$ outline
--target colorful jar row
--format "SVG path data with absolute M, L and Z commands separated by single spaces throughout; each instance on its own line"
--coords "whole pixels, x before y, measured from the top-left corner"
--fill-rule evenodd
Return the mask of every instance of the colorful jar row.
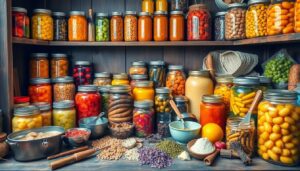
M 171 0 L 169 5 L 167 0 L 156 0 L 155 4 L 154 1 L 155 0 L 143 0 L 142 3 L 142 8 L 141 6 L 142 12 L 147 12 L 153 15 L 154 11 L 161 11 L 168 12 L 168 6 L 170 5 L 171 10 L 182 11 L 186 12 L 188 9 L 189 0 Z

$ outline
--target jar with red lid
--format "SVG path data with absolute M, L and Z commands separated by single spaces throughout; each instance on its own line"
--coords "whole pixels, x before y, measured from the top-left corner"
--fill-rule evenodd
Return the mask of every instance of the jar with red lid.
M 157 41 L 167 41 L 168 39 L 168 21 L 167 12 L 163 11 L 155 11 L 154 16 L 154 40 Z
M 13 25 L 12 29 L 13 33 L 13 36 L 23 38 L 29 38 L 29 19 L 27 15 L 27 10 L 25 8 L 19 7 L 13 7 L 12 10 L 12 15 L 13 19 L 12 23 Z
M 30 79 L 29 91 L 29 95 L 31 103 L 42 102 L 52 103 L 52 90 L 50 82 L 50 79 L 36 78 L 34 79 Z
M 77 113 L 77 121 L 83 118 L 95 116 L 99 116 L 98 115 L 101 111 L 101 97 L 98 91 L 98 90 L 97 86 L 91 85 L 82 85 L 78 87 L 78 91 L 75 97 L 75 102 Z
M 92 67 L 91 62 L 87 61 L 76 61 L 75 64 L 75 66 L 73 70 L 73 78 L 74 76 L 76 86 L 81 85 L 93 84 L 91 83 L 93 82 L 92 75 Z
M 14 97 L 14 108 L 21 107 L 29 106 L 30 104 L 30 98 L 26 96 L 18 96 Z
M 153 101 L 146 100 L 144 101 L 135 101 L 134 103 L 133 118 L 133 122 L 135 126 L 136 130 L 136 136 L 139 137 L 146 137 L 154 133 L 154 119 L 155 113 L 153 107 Z
M 205 4 L 196 4 L 189 7 L 189 10 L 187 18 L 187 39 L 190 40 L 210 40 L 211 38 L 211 16 L 207 7 Z
M 148 80 L 148 75 L 131 75 L 131 79 L 130 84 L 132 92 L 133 90 L 134 89 L 137 82 L 144 81 Z

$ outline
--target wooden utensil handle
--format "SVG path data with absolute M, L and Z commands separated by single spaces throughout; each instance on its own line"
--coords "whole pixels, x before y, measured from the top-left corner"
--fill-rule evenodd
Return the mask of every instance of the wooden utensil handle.
M 256 93 L 256 94 L 252 103 L 249 109 L 249 113 L 252 113 L 255 108 L 260 100 L 262 96 L 262 90 L 258 90 Z
M 84 147 L 79 147 L 74 149 L 63 152 L 55 155 L 50 156 L 46 159 L 50 160 L 53 159 L 60 157 L 66 156 L 72 154 L 82 151 L 87 150 L 88 148 L 88 146 L 82 146 Z
M 205 165 L 210 166 L 212 165 L 215 159 L 219 153 L 220 151 L 218 148 L 215 152 L 204 158 L 204 161 Z
M 182 115 L 176 105 L 174 101 L 172 100 L 169 101 L 169 102 L 171 106 L 175 112 L 178 117 L 178 118 L 182 119 L 183 118 Z

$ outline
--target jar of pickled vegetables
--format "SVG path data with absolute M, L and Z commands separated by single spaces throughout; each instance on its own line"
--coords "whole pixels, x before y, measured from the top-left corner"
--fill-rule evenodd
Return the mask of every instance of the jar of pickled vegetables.
M 52 102 L 52 90 L 50 82 L 50 79 L 47 79 L 37 78 L 35 79 L 30 79 L 29 91 L 29 95 L 31 103 L 40 102 L 46 102 L 51 104 Z
M 154 29 L 154 40 L 157 41 L 167 41 L 168 39 L 168 21 L 167 12 L 163 11 L 155 11 L 154 16 L 154 26 L 153 31 Z
M 110 32 L 111 30 L 110 35 L 111 41 L 122 41 L 124 40 L 123 31 L 124 33 L 124 28 L 123 24 L 124 26 L 122 15 L 122 13 L 118 12 L 113 12 L 112 15 L 110 22 Z
M 181 11 L 172 11 L 170 17 L 169 25 L 170 29 L 169 30 L 170 37 L 170 41 L 183 41 L 184 39 L 184 34 L 185 34 L 184 30 L 185 25 L 183 12 Z
M 156 6 L 155 10 L 157 11 L 161 11 L 168 12 L 168 4 L 167 0 L 156 0 Z
M 63 12 L 53 12 L 52 17 L 53 15 L 54 31 L 54 40 L 57 41 L 66 41 L 67 39 L 67 23 L 66 14 Z
M 53 97 L 55 102 L 67 100 L 74 100 L 76 90 L 73 77 L 68 76 L 67 77 L 63 77 L 54 79 L 53 82 Z
M 101 106 L 102 112 L 105 112 L 105 117 L 109 117 L 106 115 L 108 115 L 108 111 L 109 99 L 110 88 L 111 86 L 109 85 L 105 85 L 107 86 L 102 86 L 98 87 L 99 93 L 100 91 L 101 99 Z
M 154 91 L 153 86 L 153 82 L 151 81 L 140 81 L 135 84 L 135 88 L 133 90 L 133 95 L 134 101 L 150 100 L 153 101 L 154 99 L 155 92 Z
M 294 9 L 295 1 L 293 0 L 274 0 L 269 7 L 267 13 L 268 17 L 267 20 L 267 29 L 268 35 L 274 35 L 292 33 L 294 32 L 294 25 L 295 7 Z
M 110 73 L 104 72 L 100 73 L 95 73 L 94 85 L 99 86 L 111 85 L 111 81 L 112 82 Z
M 165 83 L 166 72 L 165 63 L 164 61 L 150 61 L 149 66 L 149 80 L 154 82 L 155 87 L 163 87 Z
M 232 40 L 245 39 L 246 37 L 245 30 L 245 26 L 246 4 L 242 3 L 234 3 L 229 5 L 229 8 L 225 16 L 225 39 L 228 40 Z
M 135 132 L 137 137 L 146 137 L 154 133 L 154 123 L 155 113 L 153 107 L 153 101 L 150 101 L 147 100 L 143 101 L 135 101 L 134 103 L 133 118 L 133 122 L 135 126 L 136 131 Z
M 114 74 L 113 76 L 112 85 L 129 85 L 128 75 L 125 73 L 121 73 L 119 74 Z
M 91 85 L 82 85 L 78 87 L 78 91 L 75 97 L 75 103 L 77 111 L 77 121 L 83 118 L 85 118 L 99 115 L 101 111 L 101 97 L 98 91 L 98 90 L 97 86 Z
M 300 32 L 300 0 L 296 0 L 295 5 L 295 25 L 294 30 L 297 34 L 298 33 Z
M 272 89 L 272 82 L 271 78 L 270 78 L 263 76 L 259 76 L 258 79 L 259 77 L 260 84 L 259 89 L 263 91 L 264 92 L 265 92 L 269 89 Z
M 96 15 L 95 26 L 96 30 L 95 28 L 96 39 L 94 40 L 99 41 L 109 41 L 109 34 L 110 36 L 109 31 L 110 27 L 108 15 L 107 13 L 97 13 Z
M 166 83 L 166 87 L 167 87 L 170 89 L 173 96 L 178 95 L 184 95 L 185 93 L 185 84 L 186 78 L 185 74 L 183 70 L 183 66 L 181 65 L 171 65 L 168 67 L 169 71 L 167 77 Z
M 17 108 L 14 109 L 14 115 L 12 121 L 12 130 L 13 132 L 25 130 L 42 127 L 42 117 L 38 108 L 38 107 L 30 105 L 30 106 L 23 107 Z
M 127 41 L 137 41 L 138 39 L 138 25 L 137 12 L 135 11 L 127 11 L 125 12 L 124 25 L 124 40 Z
M 30 98 L 26 96 L 15 96 L 14 99 L 14 108 L 23 107 L 29 106 L 30 104 Z
M 150 13 L 146 12 L 141 12 L 139 13 L 138 24 L 138 40 L 141 41 L 151 41 L 153 37 L 152 32 L 152 19 Z
M 264 99 L 258 106 L 258 154 L 265 160 L 276 164 L 288 166 L 294 166 L 299 164 L 299 156 L 300 124 L 300 107 L 296 105 L 296 92 L 292 91 L 282 90 L 268 90 L 264 95 Z
M 35 9 L 33 10 L 32 23 L 32 37 L 33 39 L 44 40 L 49 40 L 49 41 L 53 40 L 53 20 L 51 16 L 51 11 L 47 9 Z
M 53 125 L 56 126 L 60 126 L 64 128 L 66 130 L 76 127 L 76 111 L 74 106 L 74 101 L 65 100 L 67 101 L 54 102 L 53 105 Z
M 155 107 L 156 113 L 169 113 L 171 112 L 171 108 L 169 104 L 170 96 L 170 89 L 166 87 L 159 87 L 161 88 L 156 88 L 155 90 L 156 94 L 155 99 Z
M 153 14 L 154 10 L 154 1 L 152 0 L 142 0 L 142 12 L 149 12 L 147 13 Z
M 41 116 L 42 116 L 42 126 L 51 126 L 52 124 L 52 116 L 51 105 L 48 103 L 44 102 L 41 102 L 37 103 L 33 103 L 33 105 L 37 106 L 39 108 Z
M 267 11 L 270 0 L 251 0 L 249 1 L 248 2 L 248 9 L 246 13 L 246 36 L 247 38 L 251 38 L 265 36 L 267 35 Z
M 81 11 L 71 11 L 70 13 L 70 17 L 68 21 L 68 33 L 69 41 L 87 41 L 88 39 L 87 24 L 87 20 L 85 16 L 85 12 Z
M 233 79 L 233 83 L 235 84 L 231 89 L 230 105 L 230 109 L 234 117 L 235 116 L 240 117 L 244 117 L 249 110 L 250 107 L 253 101 L 259 86 L 259 79 L 257 78 L 249 78 L 241 77 L 239 78 L 235 78 Z M 257 113 L 257 109 L 255 109 L 252 114 L 256 114 Z
M 73 70 L 73 76 L 75 80 L 75 86 L 82 85 L 92 84 L 93 81 L 92 76 L 93 71 L 92 68 L 92 64 L 88 61 L 75 61 L 75 66 Z
M 146 66 L 146 62 L 142 61 L 135 61 L 137 62 L 132 62 L 132 64 L 130 68 L 129 69 L 129 74 L 132 75 L 147 75 L 148 73 L 147 67 Z
M 131 79 L 130 84 L 132 92 L 136 86 L 137 83 L 143 81 L 147 81 L 148 79 L 148 75 L 131 75 Z
M 51 60 L 51 76 L 52 78 L 63 77 L 68 76 L 69 64 L 68 59 L 66 54 L 51 54 L 52 59 Z
M 216 78 L 217 84 L 214 90 L 214 94 L 217 95 L 221 96 L 223 98 L 222 100 L 225 105 L 225 109 L 226 115 L 230 110 L 230 104 L 231 88 L 233 85 L 233 78 L 231 77 L 218 77 Z
M 214 27 L 215 32 L 214 36 L 214 40 L 219 41 L 224 41 L 225 39 L 225 18 L 226 12 L 218 12 L 215 14 Z
M 46 53 L 33 53 L 31 54 L 30 63 L 30 78 L 49 78 L 49 67 L 48 54 Z
M 181 11 L 186 12 L 188 9 L 189 0 L 171 0 L 171 10 L 174 11 Z
M 13 36 L 16 37 L 25 38 L 29 38 L 29 19 L 27 15 L 27 10 L 25 8 L 19 7 L 12 7 L 12 18 L 13 16 L 12 24 L 13 24 L 12 28 Z

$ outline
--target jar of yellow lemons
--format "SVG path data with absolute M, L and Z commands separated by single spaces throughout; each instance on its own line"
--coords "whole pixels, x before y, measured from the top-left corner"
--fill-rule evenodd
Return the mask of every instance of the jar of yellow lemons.
M 70 100 L 64 100 L 66 101 L 54 102 L 53 105 L 53 125 L 56 126 L 60 126 L 64 128 L 66 130 L 72 128 L 74 128 L 76 125 L 76 111 L 74 105 L 74 101 Z
M 32 24 L 32 37 L 33 39 L 44 40 L 53 40 L 53 20 L 51 16 L 51 11 L 47 9 L 36 9 L 33 11 Z
M 13 132 L 30 129 L 43 127 L 42 126 L 42 116 L 41 116 L 39 108 L 35 106 L 29 105 L 29 106 L 17 108 L 14 109 L 14 116 L 12 120 L 12 128 Z

